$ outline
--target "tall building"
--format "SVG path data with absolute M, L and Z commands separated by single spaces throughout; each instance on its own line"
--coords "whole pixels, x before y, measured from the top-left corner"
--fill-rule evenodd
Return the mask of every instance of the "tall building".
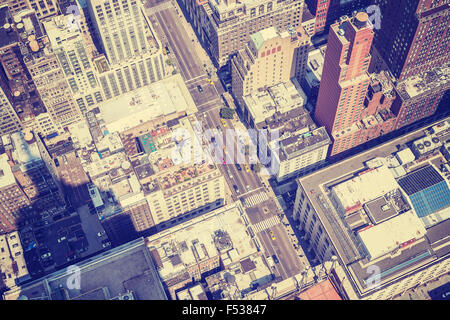
M 304 107 L 307 99 L 297 81 L 293 80 L 285 83 L 280 83 L 265 90 L 248 95 L 244 97 L 244 114 L 250 126 L 258 130 L 267 130 L 270 141 L 265 141 L 263 145 L 267 145 L 271 156 L 271 166 L 272 174 L 280 181 L 316 169 L 326 158 L 328 149 L 331 141 L 324 127 L 318 128 Z M 271 134 L 278 130 L 278 137 Z
M 21 124 L 25 127 L 33 128 L 35 124 L 35 117 L 41 113 L 47 112 L 37 92 L 36 87 L 24 63 L 23 58 L 32 50 L 30 46 L 30 36 L 37 40 L 43 36 L 43 31 L 39 22 L 35 14 L 32 10 L 28 10 L 18 13 L 13 17 L 9 11 L 8 6 L 0 6 L 0 84 L 5 95 L 14 109 L 20 120 Z
M 28 0 L 6 0 L 6 3 L 8 6 L 12 15 L 24 10 L 31 9 L 30 5 Z
M 23 192 L 26 196 L 30 207 L 26 207 L 17 212 L 19 221 L 17 226 L 20 228 L 38 221 L 40 221 L 41 214 L 48 213 L 56 214 L 63 212 L 66 208 L 64 198 L 59 186 L 53 178 L 41 156 L 37 141 L 33 133 L 29 131 L 22 132 L 20 131 L 5 137 L 4 142 L 5 151 L 8 156 L 13 175 L 20 190 L 17 194 Z M 10 205 L 15 203 L 15 201 L 10 201 Z
M 52 50 L 47 37 L 33 41 L 30 53 L 24 58 L 24 62 L 28 70 L 45 107 L 51 118 L 51 129 L 45 124 L 46 120 L 41 119 L 43 114 L 37 116 L 38 129 L 37 131 L 45 135 L 51 134 L 51 130 L 61 131 L 65 127 L 72 123 L 79 121 L 82 115 L 80 110 L 73 97 L 73 93 L 70 89 L 63 70 L 56 55 Z
M 282 82 L 288 82 L 291 78 L 296 76 L 301 77 L 305 72 L 307 55 L 309 44 L 309 37 L 300 25 L 297 32 L 294 31 L 290 33 L 286 31 L 280 32 L 276 27 L 271 27 L 260 31 L 251 35 L 249 43 L 232 58 L 232 88 L 233 94 L 238 101 L 241 108 L 243 108 L 243 97 L 260 89 L 266 88 Z
M 338 153 L 357 145 L 355 132 L 359 131 L 354 127 L 362 118 L 364 103 L 370 81 L 369 75 L 367 71 L 371 59 L 370 50 L 374 33 L 370 22 L 366 13 L 360 12 L 351 18 L 347 18 L 331 26 L 321 81 L 315 113 L 315 120 L 321 125 L 325 126 L 327 131 L 334 140 L 331 155 Z
M 310 11 L 315 17 L 315 23 L 314 34 L 326 32 L 333 23 L 342 16 L 347 15 L 351 15 L 355 11 L 365 11 L 366 8 L 373 3 L 374 0 L 344 0 L 346 1 L 338 0 L 304 0 Z
M 97 52 L 97 47 L 99 42 L 96 35 L 92 22 L 91 18 L 88 11 L 87 2 L 84 0 L 56 0 L 59 15 L 65 15 L 67 18 L 67 23 L 73 28 L 78 28 L 81 30 L 89 57 L 93 57 Z
M 142 5 L 140 1 L 132 0 L 120 1 L 94 0 L 88 2 L 89 11 L 94 22 L 95 29 L 101 40 L 102 48 L 108 59 L 111 65 L 118 64 L 129 60 L 133 60 L 148 52 L 152 51 L 151 44 L 147 38 L 150 31 L 147 21 L 142 11 Z
M 448 63 L 450 55 L 448 48 L 450 37 L 449 27 L 450 9 L 448 0 L 401 0 L 397 1 L 378 0 L 374 1 L 380 8 L 382 15 L 381 28 L 375 32 L 374 44 L 395 77 L 400 80 L 416 75 Z
M 100 103 L 104 100 L 101 89 L 96 77 L 96 71 L 86 49 L 85 43 L 80 29 L 70 27 L 67 23 L 68 16 L 58 16 L 43 23 L 53 50 L 63 70 L 72 94 L 77 106 L 83 114 L 93 108 L 96 103 Z
M 95 63 L 99 74 L 99 80 L 105 95 L 105 99 L 110 99 L 119 95 L 139 88 L 166 77 L 168 73 L 163 56 L 162 47 L 143 11 L 143 6 L 140 1 L 132 0 L 118 1 L 94 0 L 88 2 L 89 13 L 98 39 L 100 39 L 103 54 L 96 57 Z
M 302 16 L 304 0 L 296 0 L 276 1 L 272 0 L 242 1 L 231 0 L 217 1 L 209 0 L 199 3 L 198 0 L 184 0 L 181 1 L 189 15 L 194 28 L 199 36 L 204 45 L 219 66 L 222 66 L 226 64 L 231 54 L 244 48 L 249 41 L 252 34 L 272 26 L 276 27 L 281 32 L 286 31 L 289 27 L 296 28 L 302 23 Z
M 324 31 L 326 25 L 329 7 L 330 7 L 330 1 L 333 1 L 331 0 L 307 0 L 304 2 L 308 5 L 307 6 L 310 11 L 315 17 L 314 34 L 320 33 Z

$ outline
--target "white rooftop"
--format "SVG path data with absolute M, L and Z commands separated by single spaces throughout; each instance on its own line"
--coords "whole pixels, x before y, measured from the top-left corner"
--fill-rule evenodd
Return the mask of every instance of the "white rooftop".
M 363 204 L 386 194 L 391 191 L 399 188 L 398 184 L 391 172 L 384 164 L 383 166 L 373 169 L 351 179 L 341 183 L 333 187 L 332 191 L 340 202 L 344 209 L 350 208 L 359 204 Z
M 197 112 L 195 104 L 180 74 L 175 75 L 159 81 L 104 102 L 99 107 L 107 128 L 111 132 L 121 132 L 136 126 L 141 123 L 154 119 L 159 116 L 168 115 L 173 113 L 185 111 L 188 115 Z
M 0 188 L 2 188 L 10 185 L 16 182 L 10 166 L 8 162 L 8 156 L 5 154 L 1 154 L 0 157 Z
M 419 239 L 425 235 L 426 231 L 422 222 L 415 213 L 413 210 L 399 215 L 382 223 L 365 230 L 358 233 L 358 235 L 368 252 L 371 258 L 374 259 L 392 251 L 397 248 L 403 243 L 413 239 Z
M 214 243 L 214 231 L 221 230 L 228 233 L 236 255 L 240 255 L 241 259 L 257 252 L 257 248 L 248 234 L 244 221 L 241 216 L 242 208 L 235 204 L 220 208 L 154 235 L 147 238 L 147 245 L 150 249 L 154 248 L 158 251 L 164 267 L 159 270 L 162 279 L 166 278 L 184 268 L 183 264 L 187 265 L 196 263 L 196 260 L 191 249 L 197 241 L 198 245 L 203 245 L 211 258 L 219 254 Z M 178 250 L 179 255 L 183 263 L 174 267 L 167 258 L 162 245 L 175 242 L 179 244 L 185 242 L 189 249 L 184 251 Z
M 37 143 L 34 142 L 30 144 L 25 140 L 23 132 L 16 132 L 10 135 L 15 149 L 13 153 L 15 159 L 22 165 L 26 165 L 37 161 L 41 161 L 42 159 L 38 148 Z
M 280 83 L 269 88 L 265 91 L 259 92 L 255 92 L 244 97 L 244 101 L 255 123 L 261 122 L 270 117 L 277 112 L 284 113 L 288 112 L 293 109 L 306 105 L 307 97 L 296 80 L 294 79 L 285 83 Z
M 93 140 L 91 135 L 89 129 L 87 122 L 85 120 L 81 120 L 81 121 L 75 123 L 68 126 L 69 131 L 73 140 L 74 144 L 78 144 L 81 146 L 86 146 L 92 143 Z

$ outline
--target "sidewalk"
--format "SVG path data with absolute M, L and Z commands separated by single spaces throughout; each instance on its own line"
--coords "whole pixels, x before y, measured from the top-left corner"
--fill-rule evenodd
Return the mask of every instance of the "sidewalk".
M 200 59 L 202 65 L 206 65 L 209 70 L 216 70 L 210 59 L 207 53 L 198 40 L 196 35 L 191 25 L 184 16 L 180 7 L 176 1 L 172 0 L 171 2 L 178 12 L 178 15 L 187 34 L 191 40 L 195 49 L 197 53 L 197 55 Z M 219 79 L 218 78 L 215 72 L 210 75 L 213 80 Z

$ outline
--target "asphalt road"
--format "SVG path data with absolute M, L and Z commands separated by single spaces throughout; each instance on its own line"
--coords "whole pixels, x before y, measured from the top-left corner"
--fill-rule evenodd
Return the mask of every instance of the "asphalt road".
M 243 128 L 238 119 L 226 120 L 224 125 L 219 114 L 220 109 L 224 104 L 221 95 L 225 90 L 219 80 L 213 82 L 209 79 L 204 66 L 198 56 L 195 44 L 184 28 L 182 19 L 168 0 L 164 1 L 158 1 L 146 6 L 146 12 L 159 38 L 165 47 L 167 45 L 170 51 L 169 55 L 181 74 L 190 93 L 199 111 L 196 116 L 202 123 L 203 130 L 220 128 L 223 134 L 228 129 Z M 220 163 L 219 167 L 227 182 L 232 193 L 233 201 L 241 200 L 247 207 L 246 211 L 252 224 L 258 224 L 253 232 L 262 246 L 266 256 L 276 255 L 279 261 L 273 270 L 276 276 L 285 279 L 299 273 L 304 268 L 285 228 L 278 218 L 279 211 L 273 208 L 275 204 L 272 199 L 272 209 L 261 213 L 261 202 L 270 198 L 262 181 L 258 174 L 253 170 L 246 171 L 243 163 L 239 171 L 226 147 L 227 153 L 223 154 L 226 164 Z M 235 149 L 238 144 L 235 136 L 234 141 Z M 256 230 L 258 226 L 263 230 Z M 273 235 L 269 234 L 270 229 Z M 265 228 L 268 224 L 269 228 Z

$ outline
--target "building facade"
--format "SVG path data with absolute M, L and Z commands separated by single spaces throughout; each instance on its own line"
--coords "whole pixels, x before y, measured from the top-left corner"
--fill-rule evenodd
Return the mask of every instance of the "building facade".
M 350 284 L 356 299 L 389 299 L 415 286 L 432 280 L 449 271 L 448 246 L 449 203 L 448 175 L 432 163 L 438 163 L 443 156 L 439 149 L 439 144 L 429 153 L 416 155 L 406 146 L 413 141 L 421 142 L 424 134 L 435 133 L 431 137 L 442 143 L 448 130 L 447 119 L 432 128 L 416 131 L 390 142 L 298 179 L 298 189 L 294 207 L 294 219 L 298 221 L 308 246 L 307 251 L 313 251 L 320 262 L 331 260 L 335 255 L 345 270 L 346 276 L 340 276 L 341 281 Z
M 132 0 L 119 2 L 115 1 L 111 2 L 103 0 L 88 1 L 88 8 L 94 28 L 96 32 L 96 37 L 100 40 L 103 53 L 95 57 L 95 63 L 99 76 L 99 80 L 106 99 L 110 99 L 119 95 L 136 89 L 165 78 L 168 74 L 163 56 L 162 47 L 143 11 L 143 6 L 140 1 Z
M 431 0 L 406 0 L 396 1 L 376 0 L 374 4 L 378 5 L 382 14 L 381 27 L 375 34 L 374 43 L 392 73 L 397 79 L 402 80 L 448 63 L 450 54 L 448 48 L 450 37 L 449 29 L 450 9 L 446 0 L 435 1 Z
M 374 32 L 366 13 L 361 12 L 350 18 L 345 18 L 330 27 L 329 40 L 325 57 L 322 76 L 315 112 L 315 120 L 321 125 L 325 126 L 327 131 L 334 139 L 331 156 L 357 145 L 356 138 L 358 130 L 357 123 L 361 121 L 364 107 L 364 101 L 370 81 L 368 69 L 371 58 L 370 50 Z
M 247 1 L 226 0 L 219 3 L 215 1 L 204 1 L 200 3 L 196 0 L 185 0 L 181 2 L 189 14 L 194 29 L 200 37 L 201 41 L 214 59 L 216 64 L 220 66 L 225 65 L 232 54 L 244 48 L 246 44 L 250 41 L 250 35 L 272 26 L 276 27 L 280 32 L 287 31 L 290 27 L 296 29 L 302 22 L 302 16 L 304 1 L 300 0 L 277 1 L 269 0 Z
M 73 98 L 76 102 L 78 108 L 84 114 L 92 108 L 95 104 L 103 101 L 104 99 L 101 88 L 98 82 L 95 69 L 88 54 L 84 40 L 80 29 L 70 27 L 67 23 L 68 16 L 57 16 L 50 20 L 43 23 L 53 50 L 64 72 L 64 75 L 70 88 Z

